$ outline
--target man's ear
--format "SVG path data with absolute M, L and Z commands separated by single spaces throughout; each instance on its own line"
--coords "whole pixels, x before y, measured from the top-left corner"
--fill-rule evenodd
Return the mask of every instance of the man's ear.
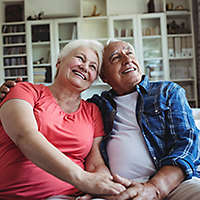
M 104 67 L 102 63 L 102 66 L 101 71 L 99 75 L 101 79 L 104 83 L 107 83 L 107 80 L 104 74 L 105 74 L 103 67 Z
M 105 78 L 101 78 L 104 83 L 108 83 L 106 78 L 104 77 Z

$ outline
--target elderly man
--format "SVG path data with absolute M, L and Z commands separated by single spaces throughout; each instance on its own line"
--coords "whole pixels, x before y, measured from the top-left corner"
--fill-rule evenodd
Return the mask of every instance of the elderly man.
M 102 80 L 112 86 L 112 90 L 102 93 L 101 96 L 96 95 L 90 100 L 98 105 L 102 113 L 106 135 L 100 146 L 101 151 L 105 161 L 112 173 L 132 180 L 132 184 L 127 185 L 127 190 L 116 196 L 104 198 L 108 199 L 127 200 L 131 199 L 136 200 L 158 200 L 162 199 L 173 200 L 200 200 L 200 173 L 196 170 L 200 162 L 198 148 L 198 137 L 199 131 L 196 126 L 183 89 L 175 83 L 163 81 L 155 82 L 150 82 L 146 76 L 142 75 L 142 71 L 135 57 L 134 50 L 130 44 L 122 41 L 112 41 L 104 48 L 104 60 L 101 75 Z M 81 198 L 88 199 L 92 198 L 89 194 Z M 1 87 L 2 92 L 6 87 Z
M 191 110 L 188 104 L 183 88 L 174 83 L 165 81 L 149 82 L 148 78 L 142 75 L 142 71 L 135 57 L 134 49 L 130 44 L 120 41 L 112 41 L 104 48 L 104 60 L 101 75 L 102 80 L 110 85 L 113 89 L 107 92 L 103 92 L 101 96 L 96 95 L 90 100 L 98 105 L 102 113 L 106 135 L 104 140 L 101 145 L 101 149 L 104 159 L 112 172 L 118 174 L 123 177 L 134 180 L 133 184 L 124 192 L 116 199 L 135 199 L 150 200 L 154 199 L 187 200 L 195 200 L 200 199 L 200 173 L 196 170 L 200 162 L 198 148 L 198 137 L 199 131 L 195 125 Z

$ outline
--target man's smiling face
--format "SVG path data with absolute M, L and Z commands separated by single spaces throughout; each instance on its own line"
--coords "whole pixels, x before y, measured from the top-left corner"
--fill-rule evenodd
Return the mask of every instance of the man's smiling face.
M 136 85 L 141 81 L 142 76 L 142 72 L 140 67 L 135 57 L 135 53 L 133 47 L 128 44 L 128 43 L 121 41 L 117 41 L 110 43 L 104 50 L 104 56 L 102 70 L 102 77 L 104 81 L 111 85 L 113 89 L 117 92 L 118 95 L 122 95 L 130 92 L 134 90 Z

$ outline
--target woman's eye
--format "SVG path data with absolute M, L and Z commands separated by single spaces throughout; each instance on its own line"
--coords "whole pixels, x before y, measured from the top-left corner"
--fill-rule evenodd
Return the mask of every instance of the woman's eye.
M 128 55 L 132 55 L 134 53 L 132 51 L 128 51 L 127 54 Z
M 96 70 L 96 65 L 90 65 L 90 67 L 94 70 Z

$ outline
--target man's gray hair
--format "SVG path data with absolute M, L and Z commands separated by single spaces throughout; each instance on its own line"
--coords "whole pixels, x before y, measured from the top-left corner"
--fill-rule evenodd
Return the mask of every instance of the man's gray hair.
M 108 41 L 107 39 L 106 45 L 103 47 L 105 48 L 111 44 L 111 43 L 120 42 L 124 42 L 128 44 L 130 48 L 134 50 L 135 52 L 135 50 L 134 46 L 130 43 L 126 41 L 115 39 L 109 39 Z
M 104 45 L 99 42 L 95 40 L 89 40 L 81 39 L 77 39 L 79 40 L 74 40 L 65 45 L 61 51 L 58 57 L 58 59 L 62 59 L 66 56 L 73 50 L 77 48 L 82 47 L 90 48 L 95 51 L 98 57 L 99 64 L 98 73 L 100 72 L 103 58 L 103 51 Z

